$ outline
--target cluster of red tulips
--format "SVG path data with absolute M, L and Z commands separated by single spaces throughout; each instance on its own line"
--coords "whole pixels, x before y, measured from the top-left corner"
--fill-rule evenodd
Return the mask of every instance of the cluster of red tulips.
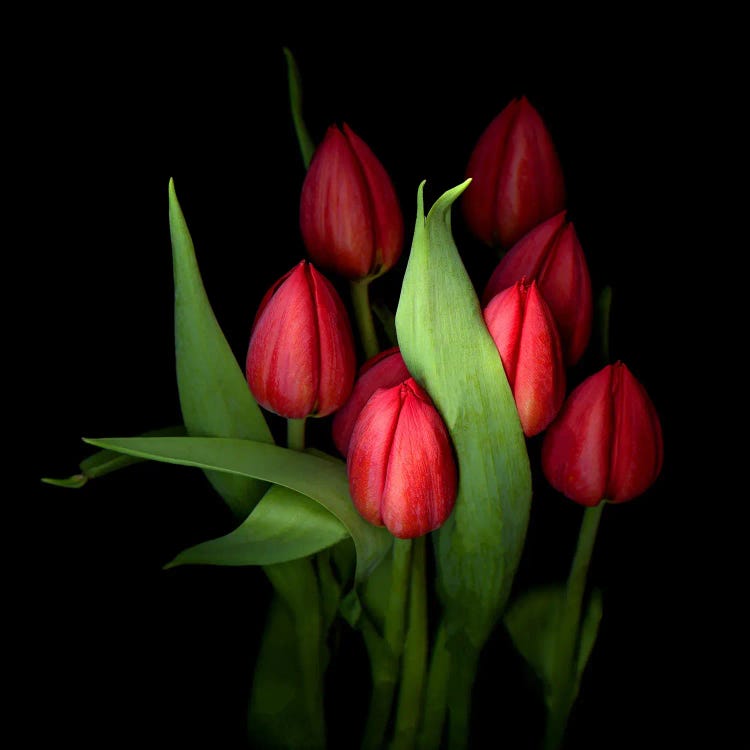
M 447 431 L 427 392 L 411 377 L 397 347 L 372 354 L 357 374 L 354 339 L 346 309 L 336 290 L 317 267 L 362 285 L 390 270 L 402 254 L 404 222 L 393 185 L 381 162 L 352 128 L 331 126 L 313 157 L 301 192 L 300 231 L 312 262 L 302 261 L 270 288 L 256 316 L 246 362 L 248 385 L 260 405 L 284 418 L 297 419 L 334 414 L 333 437 L 337 448 L 346 459 L 352 499 L 363 517 L 401 538 L 415 538 L 441 526 L 453 509 L 458 476 Z M 462 199 L 463 214 L 470 230 L 485 243 L 506 251 L 481 293 L 484 316 L 514 395 L 523 432 L 528 438 L 545 431 L 541 463 L 548 482 L 567 497 L 586 506 L 629 500 L 644 492 L 658 476 L 662 463 L 662 438 L 659 417 L 645 389 L 623 362 L 608 365 L 579 384 L 566 398 L 566 368 L 580 361 L 590 339 L 592 327 L 592 287 L 586 260 L 573 224 L 566 219 L 564 178 L 554 145 L 541 117 L 525 96 L 510 103 L 488 126 L 473 150 L 466 173 L 473 180 Z
M 664 456 L 658 413 L 644 387 L 622 361 L 611 362 L 571 387 L 571 368 L 582 364 L 595 325 L 592 283 L 585 254 L 566 208 L 566 190 L 560 160 L 541 115 L 524 96 L 509 103 L 486 128 L 470 155 L 463 184 L 445 193 L 425 216 L 421 186 L 412 248 L 395 316 L 387 310 L 378 330 L 369 297 L 370 284 L 394 268 L 405 247 L 404 220 L 392 179 L 370 147 L 347 125 L 331 125 L 316 148 L 301 119 L 295 66 L 289 53 L 293 116 L 307 172 L 300 193 L 299 228 L 307 255 L 268 289 L 254 317 L 243 374 L 214 317 L 201 281 L 187 225 L 170 183 L 170 224 L 174 264 L 178 385 L 184 425 L 134 438 L 87 439 L 104 451 L 81 465 L 81 474 L 51 483 L 80 487 L 87 479 L 122 467 L 119 455 L 199 467 L 230 507 L 239 524 L 230 534 L 189 548 L 169 564 L 261 565 L 275 590 L 256 666 L 249 711 L 250 738 L 262 747 L 327 747 L 323 674 L 331 658 L 328 632 L 338 615 L 362 635 L 371 667 L 370 707 L 361 745 L 369 749 L 407 750 L 467 747 L 472 692 L 480 651 L 501 618 L 516 647 L 542 681 L 547 709 L 545 749 L 559 749 L 603 610 L 596 597 L 585 598 L 587 570 L 602 508 L 643 494 L 659 476 Z M 551 487 L 586 508 L 567 586 L 528 592 L 509 603 L 511 586 L 524 544 L 532 493 L 528 438 L 541 442 L 541 469 Z M 468 277 L 450 231 L 450 208 L 459 197 L 465 227 L 500 260 L 491 275 L 479 285 Z M 306 419 L 330 417 L 331 442 L 346 461 L 305 444 Z M 440 605 L 440 623 L 429 622 L 425 538 L 432 533 L 435 585 L 429 592 Z M 276 446 L 265 412 L 287 420 L 287 447 Z M 340 295 L 341 283 L 350 285 L 350 306 Z

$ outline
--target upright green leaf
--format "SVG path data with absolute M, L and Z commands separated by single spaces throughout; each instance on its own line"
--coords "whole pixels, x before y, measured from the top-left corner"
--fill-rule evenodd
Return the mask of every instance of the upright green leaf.
M 174 183 L 169 181 L 169 216 L 172 245 L 175 292 L 175 337 L 177 380 L 183 419 L 189 435 L 240 438 L 272 443 L 273 439 L 262 412 L 250 393 L 246 380 L 216 319 L 205 291 L 196 259 L 192 240 L 175 192 Z M 267 489 L 266 483 L 248 477 L 208 471 L 207 477 L 238 518 L 245 518 Z
M 320 503 L 342 523 L 352 537 L 357 553 L 356 580 L 362 582 L 386 554 L 394 539 L 384 528 L 371 525 L 360 516 L 354 506 L 349 493 L 345 464 L 340 461 L 253 441 L 219 438 L 129 438 L 85 439 L 89 444 L 144 458 L 258 479 L 287 487 Z
M 436 534 L 436 556 L 439 593 L 445 606 L 446 626 L 450 635 L 462 630 L 477 649 L 482 646 L 505 605 L 524 545 L 531 500 L 531 475 L 526 447 L 515 404 L 496 346 L 486 328 L 475 290 L 461 261 L 451 233 L 450 212 L 453 203 L 468 185 L 467 181 L 439 197 L 425 220 L 422 187 L 418 190 L 418 209 L 414 237 L 395 320 L 400 349 L 411 374 L 426 388 L 440 412 L 452 437 L 459 464 L 459 489 L 455 508 L 450 518 Z

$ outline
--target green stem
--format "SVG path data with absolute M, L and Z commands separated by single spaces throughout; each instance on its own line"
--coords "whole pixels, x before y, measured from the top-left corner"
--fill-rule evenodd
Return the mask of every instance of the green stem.
M 479 658 L 479 653 L 465 637 L 462 646 L 458 651 L 460 658 L 451 658 L 450 673 L 447 689 L 448 697 L 448 747 L 452 750 L 463 750 L 469 747 L 472 694 Z
M 300 419 L 287 419 L 287 447 L 293 450 L 302 451 L 305 449 L 305 432 L 306 418 Z
M 361 342 L 367 359 L 376 355 L 380 350 L 374 323 L 372 311 L 369 300 L 369 278 L 357 281 L 352 281 L 350 287 L 353 307 Z
M 427 657 L 427 598 L 425 572 L 425 537 L 416 538 L 413 546 L 409 600 L 408 625 L 402 657 L 401 680 L 396 716 L 394 739 L 390 750 L 411 750 L 415 747 L 417 731 L 421 721 Z
M 386 664 L 375 665 L 373 688 L 362 744 L 363 750 L 375 750 L 383 747 L 392 709 L 393 698 L 398 678 L 399 663 L 403 649 L 407 598 L 409 597 L 412 541 L 394 538 L 392 553 L 391 586 L 384 628 L 384 641 L 388 648 L 389 658 Z
M 555 671 L 554 690 L 550 700 L 544 747 L 548 750 L 559 748 L 562 742 L 570 711 L 575 700 L 576 670 L 577 653 L 580 639 L 580 628 L 583 601 L 586 588 L 588 571 L 605 501 L 603 500 L 596 506 L 585 509 L 575 553 L 567 583 L 563 610 L 561 614 L 557 653 L 558 658 Z
M 444 623 L 440 622 L 433 647 L 427 681 L 424 708 L 424 714 L 419 735 L 417 741 L 417 750 L 434 750 L 440 746 L 447 708 L 447 692 L 448 676 L 450 668 L 450 654 L 446 647 L 447 635 Z

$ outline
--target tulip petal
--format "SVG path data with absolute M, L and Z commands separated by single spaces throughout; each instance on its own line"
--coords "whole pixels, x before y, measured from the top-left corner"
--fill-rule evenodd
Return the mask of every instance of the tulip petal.
M 346 310 L 338 294 L 330 282 L 313 267 L 309 265 L 309 276 L 312 292 L 318 340 L 317 345 L 318 359 L 315 368 L 319 376 L 315 403 L 314 414 L 320 417 L 326 416 L 340 408 L 349 396 L 352 388 L 356 366 L 354 340 Z
M 288 418 L 302 418 L 308 416 L 316 405 L 319 384 L 318 379 L 320 355 L 315 312 L 309 283 L 303 260 L 277 289 L 260 314 L 251 336 L 246 363 L 247 381 L 255 398 L 264 408 Z
M 663 459 L 663 441 L 660 421 L 654 406 L 644 387 L 623 363 L 614 364 L 613 393 L 615 420 L 611 450 L 611 470 L 608 483 L 607 498 L 614 503 L 623 502 L 641 494 L 655 481 L 661 470 Z
M 332 436 L 334 443 L 341 454 L 346 457 L 351 436 L 355 423 L 366 403 L 378 388 L 389 388 L 402 382 L 410 377 L 408 371 L 397 346 L 376 355 L 363 364 L 348 400 L 334 415 L 332 425 Z
M 386 479 L 382 491 L 381 512 L 385 525 L 394 536 L 401 538 L 414 538 L 425 534 L 441 526 L 453 510 L 456 493 L 456 469 L 449 436 L 442 420 L 433 405 L 418 397 L 406 386 L 402 386 L 403 400 L 391 447 Z
M 343 131 L 351 147 L 357 158 L 368 189 L 368 195 L 373 212 L 374 250 L 381 256 L 374 259 L 370 273 L 376 272 L 391 268 L 398 260 L 402 252 L 404 237 L 404 228 L 403 219 L 398 199 L 390 177 L 384 167 L 366 143 L 344 122 Z M 375 268 L 379 261 L 380 268 Z
M 300 201 L 300 226 L 306 248 L 315 262 L 322 267 L 335 270 L 351 278 L 367 276 L 373 264 L 374 244 L 375 238 L 367 186 L 355 154 L 346 138 L 336 126 L 330 126 L 323 141 L 316 150 L 303 184 Z
M 586 379 L 570 394 L 557 418 L 547 430 L 542 447 L 542 468 L 549 483 L 568 498 L 587 506 L 594 506 L 607 496 L 613 417 L 611 398 L 612 366 L 608 366 Z

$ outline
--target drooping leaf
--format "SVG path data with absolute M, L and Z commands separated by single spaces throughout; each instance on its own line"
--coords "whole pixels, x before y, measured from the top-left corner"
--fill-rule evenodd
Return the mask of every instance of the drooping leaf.
M 144 461 L 144 459 L 107 450 L 100 450 L 84 459 L 79 465 L 80 472 L 66 479 L 42 478 L 42 482 L 61 487 L 78 488 L 82 487 L 91 479 L 96 478 Z M 145 437 L 178 436 L 187 434 L 184 426 L 180 425 L 147 432 L 142 435 Z
M 504 608 L 521 555 L 527 529 L 531 498 L 531 475 L 526 447 L 515 404 L 496 346 L 485 325 L 476 293 L 461 260 L 451 234 L 450 214 L 451 206 L 468 184 L 468 180 L 440 197 L 424 219 L 422 184 L 419 189 L 416 228 L 396 315 L 396 327 L 400 349 L 410 372 L 430 394 L 442 416 L 453 440 L 459 464 L 459 490 L 454 511 L 444 526 L 435 533 L 438 591 L 445 606 L 446 626 L 450 637 L 457 631 L 465 631 L 476 649 L 481 647 Z
M 207 297 L 198 266 L 192 240 L 175 192 L 174 183 L 169 181 L 169 216 L 172 245 L 175 292 L 175 341 L 177 380 L 182 415 L 188 434 L 195 436 L 215 436 L 246 439 L 272 443 L 273 439 L 262 412 L 250 393 L 246 380 L 219 326 Z M 267 489 L 266 483 L 253 478 L 209 471 L 206 476 L 238 518 L 244 519 Z
M 181 552 L 165 568 L 186 564 L 202 564 L 231 566 L 254 565 L 267 565 L 284 562 L 308 556 L 333 545 L 350 535 L 340 521 L 322 506 L 309 498 L 280 485 L 272 485 L 248 517 L 242 524 L 227 535 L 201 543 Z
M 345 466 L 342 462 L 255 441 L 220 438 L 132 438 L 85 439 L 90 444 L 145 458 L 259 479 L 281 485 L 311 498 L 322 505 L 342 523 L 352 537 L 357 553 L 356 580 L 363 581 L 384 556 L 392 544 L 392 536 L 383 528 L 371 525 L 360 516 L 350 498 Z

